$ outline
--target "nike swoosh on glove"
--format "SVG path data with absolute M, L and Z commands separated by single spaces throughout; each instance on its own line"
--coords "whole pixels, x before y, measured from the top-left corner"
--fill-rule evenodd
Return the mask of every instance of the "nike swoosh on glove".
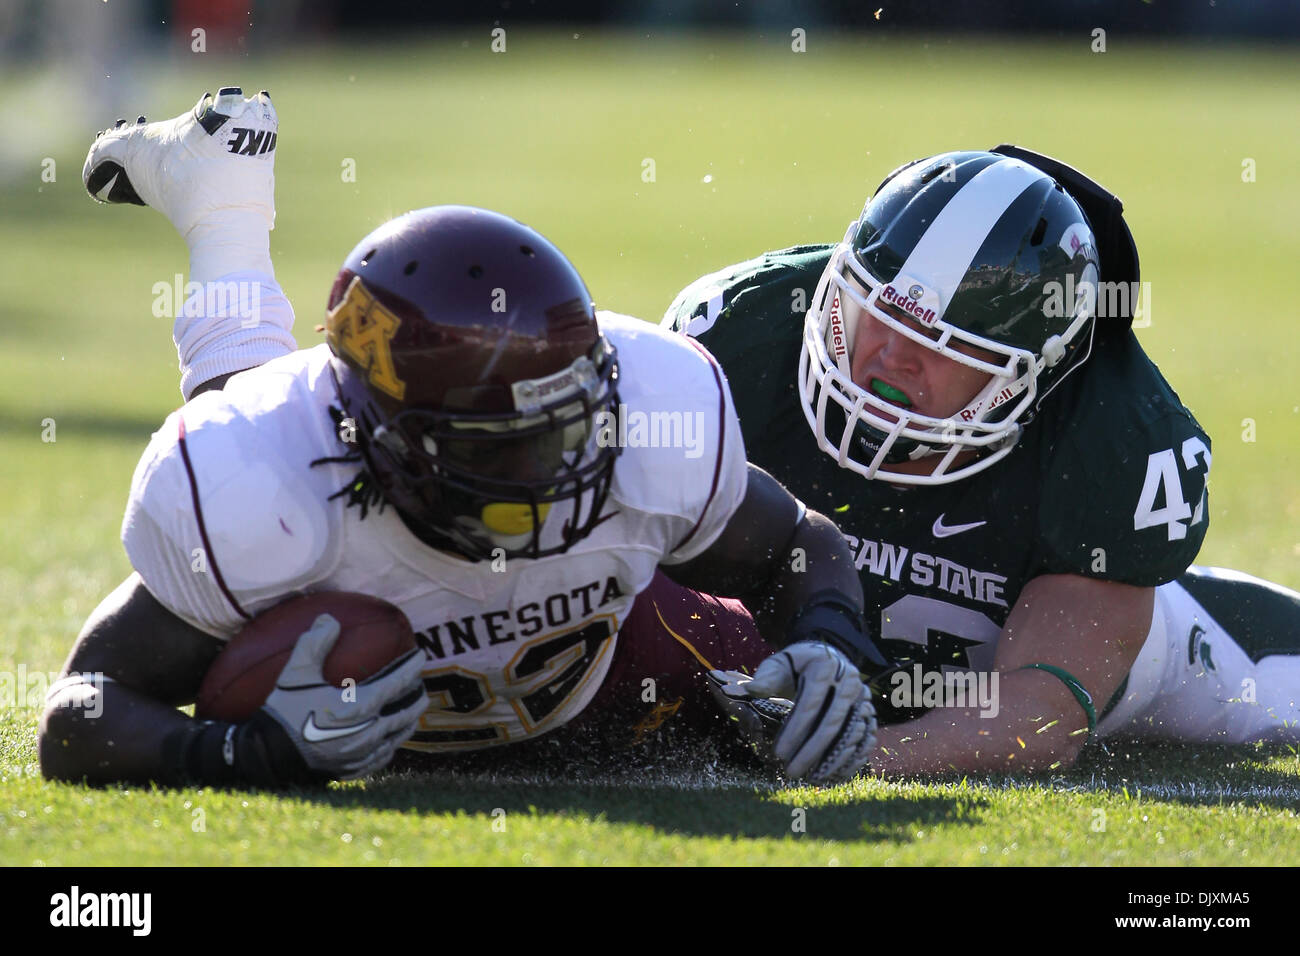
M 323 663 L 341 632 L 338 621 L 330 615 L 322 614 L 299 640 L 261 711 L 278 723 L 310 769 L 337 779 L 349 779 L 368 775 L 389 763 L 397 748 L 413 734 L 428 704 L 421 675 L 425 664 L 423 652 L 415 648 L 353 688 L 355 699 L 348 698 L 322 676 Z
M 240 87 L 225 87 L 214 97 L 206 91 L 192 110 L 170 120 L 148 123 L 141 115 L 133 125 L 119 119 L 113 128 L 100 132 L 91 147 L 83 169 L 83 182 L 90 196 L 100 202 L 147 205 L 165 214 L 184 238 L 209 212 L 234 209 L 260 213 L 268 229 L 274 226 L 274 160 L 278 134 L 278 117 L 266 90 L 246 100 Z
M 750 680 L 728 679 L 714 692 L 734 700 L 743 695 L 768 701 L 768 706 L 756 708 L 756 720 L 747 721 L 753 730 L 760 730 L 777 718 L 780 710 L 790 707 L 772 744 L 772 752 L 790 778 L 803 778 L 818 784 L 847 780 L 862 770 L 875 746 L 876 719 L 870 691 L 844 653 L 822 642 L 804 641 L 790 645 L 762 662 Z M 747 718 L 739 717 L 745 734 Z M 725 679 L 734 676 L 723 672 L 715 672 Z M 721 683 L 711 674 L 715 684 Z

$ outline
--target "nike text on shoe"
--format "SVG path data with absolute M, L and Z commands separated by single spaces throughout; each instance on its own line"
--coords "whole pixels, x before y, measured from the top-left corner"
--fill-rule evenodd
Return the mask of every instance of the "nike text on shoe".
M 278 116 L 265 91 L 245 100 L 240 87 L 223 87 L 215 97 L 205 92 L 192 110 L 168 120 L 147 124 L 141 116 L 134 125 L 122 121 L 98 135 L 91 147 L 83 171 L 83 181 L 89 194 L 99 202 L 147 205 L 165 214 L 184 237 L 210 212 L 230 210 L 260 214 L 268 229 L 274 225 L 274 156 L 278 141 Z

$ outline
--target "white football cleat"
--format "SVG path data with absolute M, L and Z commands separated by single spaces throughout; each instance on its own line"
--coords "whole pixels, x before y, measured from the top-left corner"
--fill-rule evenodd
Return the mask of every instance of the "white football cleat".
M 266 90 L 246 100 L 240 87 L 225 87 L 214 98 L 206 91 L 193 109 L 171 120 L 147 123 L 142 115 L 133 125 L 119 119 L 114 127 L 100 133 L 91 147 L 83 169 L 83 182 L 90 196 L 100 202 L 147 205 L 165 214 L 184 238 L 210 213 L 225 210 L 260 214 L 269 230 L 274 224 L 274 162 L 279 120 Z

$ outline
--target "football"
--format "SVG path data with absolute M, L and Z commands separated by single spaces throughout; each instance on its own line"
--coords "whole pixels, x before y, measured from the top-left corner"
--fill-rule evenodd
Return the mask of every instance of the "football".
M 310 628 L 320 614 L 330 614 L 340 623 L 340 633 L 322 668 L 325 679 L 342 688 L 346 679 L 360 683 L 417 645 L 409 620 L 400 609 L 374 596 L 348 592 L 322 592 L 294 597 L 260 614 L 240 631 L 218 655 L 200 685 L 195 713 L 198 718 L 238 722 L 248 719 L 260 708 L 270 694 L 299 637 Z

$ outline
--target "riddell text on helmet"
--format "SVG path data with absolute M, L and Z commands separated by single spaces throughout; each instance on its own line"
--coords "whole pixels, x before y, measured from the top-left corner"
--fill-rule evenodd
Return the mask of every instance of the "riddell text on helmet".
M 830 321 L 831 335 L 834 354 L 837 359 L 842 358 L 847 354 L 846 337 L 839 294 L 837 291 L 831 304 Z
M 906 294 L 895 289 L 893 285 L 889 284 L 884 287 L 880 294 L 880 298 L 910 314 L 927 325 L 932 324 L 936 321 L 936 314 L 934 309 L 925 308 Z

